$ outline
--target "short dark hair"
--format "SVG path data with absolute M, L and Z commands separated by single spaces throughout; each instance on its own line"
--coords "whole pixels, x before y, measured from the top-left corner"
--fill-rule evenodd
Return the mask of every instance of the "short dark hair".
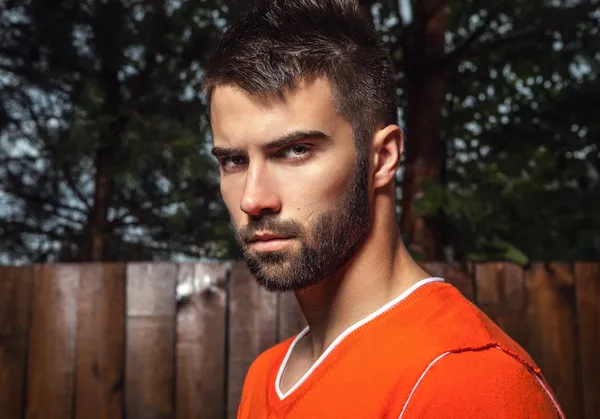
M 334 100 L 337 110 L 352 126 L 359 153 L 368 150 L 369 142 L 377 124 L 397 124 L 397 115 L 394 66 L 388 51 L 374 30 L 372 22 L 362 12 L 357 0 L 260 0 L 240 16 L 238 20 L 227 29 L 220 41 L 205 74 L 203 83 L 209 106 L 214 88 L 220 85 L 234 85 L 252 94 L 263 97 L 276 96 L 283 98 L 286 91 L 295 88 L 301 79 L 308 80 L 323 77 L 332 85 Z

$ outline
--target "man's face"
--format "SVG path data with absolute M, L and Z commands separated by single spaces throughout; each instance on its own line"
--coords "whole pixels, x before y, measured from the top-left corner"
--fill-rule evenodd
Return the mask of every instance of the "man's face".
M 300 86 L 287 94 L 284 101 L 260 99 L 232 86 L 218 86 L 213 93 L 211 109 L 211 122 L 214 139 L 214 154 L 219 160 L 221 168 L 221 192 L 231 216 L 236 232 L 236 236 L 250 270 L 261 285 L 272 291 L 294 291 L 304 289 L 332 275 L 348 262 L 363 241 L 370 226 L 368 164 L 366 157 L 359 158 L 353 139 L 352 128 L 335 110 L 330 87 L 326 81 L 318 80 Z

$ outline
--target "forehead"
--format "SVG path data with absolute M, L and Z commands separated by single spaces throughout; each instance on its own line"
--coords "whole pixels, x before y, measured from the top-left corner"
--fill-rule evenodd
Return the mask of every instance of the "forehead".
M 326 80 L 317 79 L 309 82 L 302 82 L 293 90 L 286 93 L 283 99 L 277 97 L 261 98 L 232 85 L 224 85 L 216 87 L 213 93 L 211 104 L 211 124 L 215 144 L 220 143 L 224 144 L 243 141 L 256 141 L 267 140 L 297 129 L 308 129 L 321 131 L 331 136 L 335 135 L 340 129 L 346 130 L 348 125 L 337 112 L 334 103 L 331 86 Z

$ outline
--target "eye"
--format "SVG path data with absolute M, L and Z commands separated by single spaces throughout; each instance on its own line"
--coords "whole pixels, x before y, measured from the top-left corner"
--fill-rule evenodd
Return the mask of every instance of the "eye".
M 241 156 L 231 156 L 229 157 L 225 157 L 221 159 L 220 160 L 219 162 L 222 168 L 226 170 L 232 170 L 246 163 L 246 161 L 245 157 Z
M 280 156 L 290 159 L 298 159 L 303 157 L 310 152 L 310 147 L 306 145 L 298 144 L 299 145 L 294 145 L 285 148 L 281 151 Z

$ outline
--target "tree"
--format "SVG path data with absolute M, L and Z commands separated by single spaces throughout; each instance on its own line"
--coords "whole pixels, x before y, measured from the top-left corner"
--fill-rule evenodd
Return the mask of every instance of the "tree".
M 47 261 L 130 260 L 170 258 L 177 256 L 237 257 L 227 214 L 219 197 L 215 167 L 207 153 L 208 120 L 198 88 L 205 59 L 221 31 L 243 2 L 236 0 L 145 1 L 91 0 L 8 0 L 0 16 L 0 235 L 0 252 L 12 260 Z M 460 259 L 508 259 L 524 263 L 531 259 L 594 259 L 600 255 L 600 218 L 594 204 L 600 198 L 599 122 L 591 102 L 600 98 L 597 82 L 600 60 L 598 0 L 499 0 L 489 3 L 478 0 L 359 0 L 389 44 L 397 68 L 399 108 L 406 137 L 406 151 L 401 173 L 401 229 L 412 253 L 424 259 L 442 259 L 445 249 Z
M 187 2 L 161 1 L 143 2 L 108 0 L 30 0 L 26 2 L 8 2 L 0 21 L 0 133 L 0 186 L 3 204 L 0 231 L 3 237 L 2 249 L 10 258 L 37 261 L 86 261 L 166 258 L 174 255 L 215 257 L 230 254 L 233 242 L 227 224 L 226 212 L 218 197 L 218 182 L 206 149 L 207 128 L 206 111 L 199 90 L 202 64 L 210 45 L 214 44 L 228 11 L 221 2 L 191 1 Z
M 517 231 L 514 220 L 507 221 L 500 236 L 485 236 L 499 224 L 491 221 L 501 213 L 501 207 L 481 210 L 490 216 L 469 224 L 456 206 L 472 208 L 486 206 L 482 199 L 491 199 L 497 191 L 483 195 L 463 192 L 475 188 L 482 175 L 486 174 L 496 181 L 506 175 L 492 150 L 502 150 L 506 143 L 498 138 L 500 132 L 525 122 L 529 104 L 524 104 L 515 112 L 499 116 L 509 94 L 509 102 L 532 100 L 532 94 L 524 96 L 515 89 L 515 83 L 527 83 L 533 77 L 536 84 L 577 100 L 570 92 L 574 84 L 553 82 L 557 69 L 561 69 L 560 79 L 565 80 L 565 70 L 579 59 L 597 67 L 598 57 L 589 54 L 597 44 L 598 2 L 594 0 L 561 2 L 500 0 L 491 4 L 478 1 L 415 0 L 410 2 L 374 3 L 379 19 L 379 27 L 386 32 L 398 67 L 407 144 L 401 203 L 401 228 L 412 250 L 426 259 L 434 260 L 442 258 L 442 248 L 451 245 L 462 256 L 478 253 L 483 257 L 498 257 L 498 251 L 515 253 L 516 249 L 509 242 Z M 524 138 L 522 132 L 520 137 L 511 139 L 515 159 L 523 158 L 522 150 L 529 149 L 528 162 L 535 158 L 539 149 L 526 144 L 532 137 Z M 547 101 L 542 106 L 550 113 L 558 103 L 539 89 L 534 100 Z M 535 179 L 530 186 L 542 195 L 547 192 L 547 182 L 554 183 L 549 179 Z M 554 125 L 567 123 L 564 117 L 549 122 L 548 131 Z M 503 153 L 505 161 L 512 162 L 513 154 Z M 466 142 L 473 146 L 463 151 L 460 146 Z M 482 224 L 494 227 L 484 231 L 478 229 Z M 514 196 L 509 200 L 513 206 L 518 198 Z M 540 140 L 542 133 L 532 133 Z M 590 190 L 577 192 L 589 195 Z M 498 172 L 491 175 L 494 166 Z M 470 234 L 464 235 L 465 227 Z

